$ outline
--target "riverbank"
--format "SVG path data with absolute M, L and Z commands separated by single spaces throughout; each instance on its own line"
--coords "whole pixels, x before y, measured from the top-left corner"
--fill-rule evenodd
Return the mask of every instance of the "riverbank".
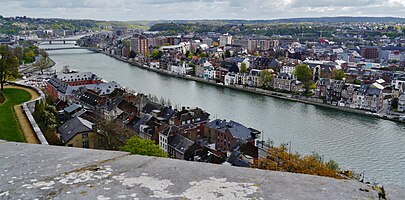
M 245 87 L 236 85 L 228 85 L 218 84 L 214 81 L 206 80 L 202 78 L 185 75 L 175 74 L 168 71 L 147 66 L 148 65 L 142 65 L 136 62 L 132 62 L 126 59 L 113 55 L 107 53 L 103 51 L 99 51 L 92 49 L 88 49 L 94 52 L 101 53 L 113 58 L 145 70 L 151 71 L 167 76 L 179 78 L 186 80 L 194 81 L 207 84 L 213 85 L 217 87 L 233 89 L 246 92 L 282 99 L 290 101 L 302 103 L 321 107 L 331 109 L 362 115 L 388 120 L 396 122 L 405 123 L 405 122 L 397 119 L 391 119 L 386 116 L 381 116 L 374 113 L 373 114 L 369 111 L 357 109 L 346 107 L 341 107 L 323 103 L 321 99 L 294 95 L 287 93 L 265 90 L 258 88 Z

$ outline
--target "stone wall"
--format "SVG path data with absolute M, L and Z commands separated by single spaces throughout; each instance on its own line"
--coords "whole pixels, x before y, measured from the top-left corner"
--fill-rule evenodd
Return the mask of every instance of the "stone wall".
M 41 130 L 37 124 L 32 114 L 35 110 L 35 106 L 37 101 L 40 101 L 45 100 L 45 94 L 38 88 L 24 85 L 15 83 L 9 83 L 12 85 L 23 87 L 36 91 L 39 95 L 40 96 L 36 99 L 26 102 L 25 101 L 22 105 L 23 112 L 24 112 L 34 131 L 41 144 L 45 145 L 49 145 L 49 144 L 46 139 Z

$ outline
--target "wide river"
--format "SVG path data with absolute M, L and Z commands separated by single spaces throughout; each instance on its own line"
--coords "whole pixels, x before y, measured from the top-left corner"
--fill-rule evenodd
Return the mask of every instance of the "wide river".
M 78 49 L 76 50 L 63 50 L 49 51 L 50 56 L 56 63 L 54 69 L 60 71 L 64 65 L 68 65 L 72 68 L 83 72 L 87 71 L 92 72 L 109 81 L 116 81 L 123 86 L 143 93 L 155 95 L 160 98 L 169 99 L 173 105 L 200 107 L 212 114 L 210 118 L 223 118 L 229 120 L 234 120 L 259 130 L 263 130 L 265 139 L 270 139 L 276 144 L 291 142 L 292 150 L 304 154 L 316 152 L 324 156 L 325 160 L 333 159 L 338 162 L 343 169 L 349 169 L 359 172 L 365 172 L 366 181 L 405 186 L 405 124 L 354 114 L 268 97 L 176 78 L 162 75 L 135 67 L 99 53 Z M 59 45 L 42 45 L 42 47 L 56 47 Z

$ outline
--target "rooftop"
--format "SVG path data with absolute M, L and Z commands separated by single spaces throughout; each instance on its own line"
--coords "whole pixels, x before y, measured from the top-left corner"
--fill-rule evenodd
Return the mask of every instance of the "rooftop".
M 169 159 L 130 155 L 124 152 L 105 151 L 19 143 L 0 141 L 0 195 L 0 199 L 129 199 L 247 199 L 377 199 L 379 194 L 369 186 L 353 180 L 338 180 L 329 178 L 306 175 L 241 168 L 226 166 Z M 405 199 L 405 192 L 396 188 L 385 187 L 386 194 L 388 199 Z

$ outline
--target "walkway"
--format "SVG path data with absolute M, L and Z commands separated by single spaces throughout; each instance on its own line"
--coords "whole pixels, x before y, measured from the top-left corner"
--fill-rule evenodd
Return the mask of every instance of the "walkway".
M 21 103 L 20 105 L 13 106 L 20 125 L 24 135 L 26 142 L 32 144 L 40 144 L 40 143 L 35 133 L 32 128 L 32 127 L 22 109 Z M 5 86 L 5 88 L 15 88 L 19 89 L 24 90 L 30 93 L 31 97 L 31 100 L 33 100 L 39 97 L 39 95 L 34 91 L 30 89 L 23 87 L 13 86 L 7 85 L 9 86 Z

